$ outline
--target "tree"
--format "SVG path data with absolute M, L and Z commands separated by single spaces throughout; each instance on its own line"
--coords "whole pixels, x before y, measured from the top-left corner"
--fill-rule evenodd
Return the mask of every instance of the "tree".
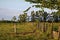
M 4 18 L 2 18 L 2 21 L 4 21 Z
M 58 16 L 56 12 L 53 12 L 52 14 L 55 22 L 58 22 Z
M 27 17 L 27 13 L 24 13 L 24 19 L 26 23 Z
M 36 11 L 36 15 L 34 16 L 39 17 L 39 15 L 38 11 Z
M 43 15 L 44 19 L 44 23 L 46 20 L 47 15 L 48 16 L 47 12 L 44 12 Z
M 15 21 L 16 21 L 16 16 L 13 16 L 12 20 Z
M 43 7 L 51 9 L 56 9 L 60 10 L 60 0 L 24 0 L 31 3 L 36 3 L 37 5 L 33 5 L 36 7 L 40 7 L 39 8 Z M 39 5 L 37 4 L 41 4 L 43 5 Z
M 19 21 L 22 22 L 26 22 L 27 14 L 28 13 L 23 13 L 25 14 L 20 14 L 19 17 Z
M 52 10 L 52 9 L 57 9 L 58 10 L 58 13 L 60 15 L 60 0 L 24 0 L 31 3 L 36 3 L 37 5 L 34 5 L 35 7 L 45 7 L 45 8 L 48 8 Z M 59 38 L 60 38 L 60 31 L 59 31 Z M 39 3 L 43 5 L 38 5 Z M 52 21 L 52 24 L 53 24 L 53 21 Z M 45 18 L 44 18 L 45 19 Z M 59 40 L 60 40 L 60 39 Z
M 37 23 L 37 27 L 39 30 L 40 25 L 39 16 L 39 12 L 37 10 L 35 16 L 36 17 L 35 20 Z
M 33 10 L 31 13 L 31 21 L 34 22 L 35 20 L 35 14 Z

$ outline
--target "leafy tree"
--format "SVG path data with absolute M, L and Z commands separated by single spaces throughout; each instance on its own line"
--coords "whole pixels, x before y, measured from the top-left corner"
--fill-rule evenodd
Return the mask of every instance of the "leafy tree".
M 19 18 L 20 22 L 23 22 L 24 20 L 24 15 L 22 13 L 20 16 L 19 14 Z
M 39 21 L 43 21 L 43 12 L 39 10 Z
M 36 15 L 34 16 L 39 17 L 39 15 L 38 11 L 36 11 Z
M 46 17 L 48 16 L 47 12 L 45 12 L 43 13 L 44 21 L 46 21 Z
M 18 20 L 20 23 L 21 19 L 20 21 L 21 15 L 18 16 Z
M 36 3 L 37 5 L 34 5 L 35 7 L 45 7 L 45 8 L 48 8 L 52 10 L 52 9 L 57 9 L 58 10 L 58 13 L 60 15 L 60 0 L 24 0 L 31 3 Z M 60 30 L 59 30 L 59 38 L 60 38 Z M 40 3 L 40 4 L 43 4 L 39 6 L 38 4 Z M 53 24 L 53 21 L 52 21 L 52 24 Z M 44 18 L 44 19 L 46 19 Z M 60 40 L 60 39 L 59 40 Z
M 27 13 L 24 13 L 25 17 L 24 18 L 25 23 L 27 19 Z
M 31 3 L 35 3 L 38 4 L 33 6 L 38 7 L 40 8 L 43 7 L 51 9 L 58 9 L 60 12 L 60 0 L 24 0 Z M 39 3 L 43 5 L 38 5 Z
M 22 22 L 23 21 L 22 17 L 23 18 L 22 14 L 20 15 L 19 16 L 19 21 Z
M 25 14 L 20 14 L 19 17 L 20 22 L 26 22 L 27 14 L 28 13 L 23 13 Z
M 31 21 L 34 22 L 35 20 L 35 14 L 33 10 L 31 13 Z
M 16 16 L 13 16 L 12 20 L 15 21 L 16 20 Z

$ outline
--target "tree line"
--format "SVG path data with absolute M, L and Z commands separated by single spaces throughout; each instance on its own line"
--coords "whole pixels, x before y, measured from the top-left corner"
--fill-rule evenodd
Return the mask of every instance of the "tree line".
M 11 21 L 18 22 L 33 22 L 37 21 L 42 22 L 53 22 L 51 21 L 55 22 L 59 22 L 60 20 L 60 16 L 56 14 L 58 13 L 57 12 L 53 12 L 50 14 L 46 12 L 43 12 L 39 10 L 40 11 L 33 12 L 35 11 L 31 11 L 31 15 L 30 16 L 26 15 L 28 14 L 24 12 L 24 14 L 20 14 L 18 17 L 18 21 L 16 17 L 17 16 L 13 16 Z M 3 18 L 2 21 L 5 21 Z M 6 21 L 8 21 L 7 19 Z

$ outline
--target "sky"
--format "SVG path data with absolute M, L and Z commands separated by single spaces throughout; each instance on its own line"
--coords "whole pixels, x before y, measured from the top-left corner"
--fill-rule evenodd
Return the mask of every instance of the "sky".
M 30 5 L 31 7 L 31 5 L 23 0 L 0 0 L 0 19 L 4 18 L 5 19 L 12 19 L 13 16 L 17 16 L 22 13 L 22 11 L 29 7 Z
M 25 0 L 0 0 L 0 20 L 3 18 L 7 20 L 13 19 L 11 18 L 14 16 L 18 17 L 20 13 L 21 14 L 22 14 L 24 10 L 33 5 L 28 2 L 23 1 Z M 39 8 L 32 7 L 32 8 L 27 12 L 29 16 L 31 14 L 29 13 L 33 10 L 36 11 L 41 9 Z M 43 9 L 49 13 L 50 11 L 50 13 L 53 12 L 49 9 L 45 8 L 46 9 Z M 55 9 L 54 11 L 56 11 Z M 47 10 L 48 10 L 49 11 L 47 11 Z

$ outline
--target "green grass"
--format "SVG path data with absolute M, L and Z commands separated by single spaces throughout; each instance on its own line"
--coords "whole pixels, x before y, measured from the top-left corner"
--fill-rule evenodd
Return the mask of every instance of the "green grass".
M 46 23 L 47 27 L 46 25 L 47 29 L 47 31 L 46 32 L 42 32 L 42 28 L 44 25 L 42 21 L 40 24 L 40 25 L 39 29 L 37 29 L 35 28 L 37 28 L 37 23 L 34 22 L 34 24 L 32 22 L 28 22 L 24 23 L 16 23 L 17 33 L 26 32 L 31 32 L 35 29 L 36 29 L 36 30 L 36 32 L 34 33 L 30 33 L 25 35 L 21 34 L 18 34 L 20 35 L 16 34 L 17 35 L 19 36 L 15 36 L 15 34 L 10 34 L 7 33 L 14 33 L 14 24 L 12 23 L 0 23 L 0 40 L 46 40 L 44 39 L 49 40 L 47 39 L 51 40 L 55 40 L 56 39 L 51 39 L 50 34 L 51 36 L 50 32 L 51 34 L 51 30 L 52 24 L 47 22 Z M 57 27 L 59 24 L 60 23 L 53 23 L 54 28 Z M 56 29 L 54 29 L 54 30 L 55 30 Z M 48 34 L 49 34 L 49 35 L 48 36 Z

